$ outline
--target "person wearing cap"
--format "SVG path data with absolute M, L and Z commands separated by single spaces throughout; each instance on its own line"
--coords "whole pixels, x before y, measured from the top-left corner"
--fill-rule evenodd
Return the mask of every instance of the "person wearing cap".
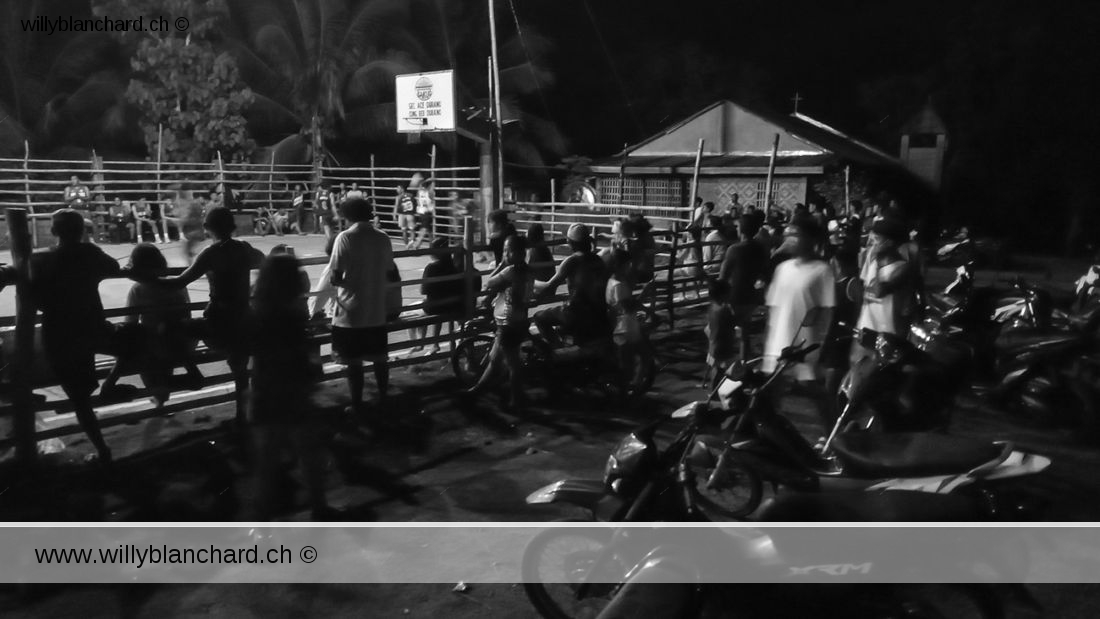
M 902 220 L 892 217 L 877 217 L 871 222 L 869 242 L 860 259 L 860 276 L 864 292 L 862 305 L 856 326 L 878 332 L 898 335 L 906 333 L 913 308 L 913 274 L 911 266 L 900 253 L 899 249 L 908 239 L 908 229 Z M 854 346 L 853 356 L 862 358 L 866 353 L 858 343 Z
M 540 332 L 549 341 L 554 342 L 559 340 L 556 328 L 574 336 L 578 343 L 596 340 L 610 335 L 611 330 L 605 296 L 608 277 L 606 265 L 594 251 L 590 229 L 585 224 L 574 224 L 567 230 L 567 241 L 572 253 L 559 264 L 555 274 L 539 293 L 543 297 L 551 297 L 562 283 L 567 283 L 569 297 L 563 305 L 537 312 L 534 319 Z

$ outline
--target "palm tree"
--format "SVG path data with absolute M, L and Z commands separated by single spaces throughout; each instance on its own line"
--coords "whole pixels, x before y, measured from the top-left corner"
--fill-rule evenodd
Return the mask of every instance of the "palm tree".
M 227 33 L 226 43 L 235 55 L 243 78 L 257 95 L 249 115 L 253 134 L 258 138 L 282 138 L 276 148 L 279 161 L 294 151 L 316 159 L 325 155 L 324 140 L 338 136 L 352 141 L 393 142 L 397 135 L 393 77 L 397 74 L 446 68 L 455 69 L 460 107 L 488 106 L 485 60 L 489 50 L 485 3 L 434 0 L 227 0 L 232 31 Z M 526 111 L 532 96 L 553 83 L 553 75 L 537 63 L 548 47 L 546 40 L 525 29 L 523 41 L 515 32 L 503 37 L 500 45 L 503 118 L 510 126 L 505 138 L 505 152 L 522 163 L 536 166 L 545 164 L 545 154 L 562 155 L 565 143 L 554 124 Z M 436 135 L 430 138 L 452 152 L 456 145 L 452 136 Z
M 324 156 L 324 138 L 334 136 L 337 130 L 354 137 L 375 138 L 394 126 L 392 94 L 394 75 L 418 70 L 425 53 L 409 31 L 410 3 L 406 0 L 227 0 L 231 27 L 236 31 L 227 33 L 226 43 L 236 58 L 243 78 L 257 94 L 249 117 L 258 136 L 285 135 L 276 150 L 286 152 L 307 143 L 308 152 L 315 162 Z
M 555 76 L 545 65 L 545 58 L 552 49 L 552 42 L 527 24 L 521 24 L 522 32 L 511 24 L 518 22 L 507 19 L 502 1 L 498 9 L 498 60 L 500 65 L 502 118 L 505 125 L 503 148 L 506 160 L 537 169 L 546 166 L 551 160 L 557 163 L 566 151 L 566 141 L 551 116 L 543 91 L 554 86 Z M 424 40 L 435 43 L 428 51 L 455 72 L 460 107 L 485 110 L 489 108 L 489 88 L 486 61 L 490 47 L 488 28 L 487 3 L 458 0 L 416 0 L 422 15 L 435 13 L 436 19 L 423 19 L 418 29 Z M 435 138 L 448 146 L 453 138 Z M 530 110 L 540 108 L 541 115 Z
M 6 0 L 0 13 L 0 149 L 5 154 L 22 154 L 22 140 L 29 140 L 39 151 L 65 145 L 107 148 L 126 148 L 141 142 L 134 137 L 132 118 L 125 99 L 128 76 L 127 59 L 118 43 L 105 33 L 76 33 L 63 37 L 24 29 L 21 22 L 39 17 L 73 14 L 71 5 L 56 11 L 56 3 L 37 1 L 25 2 Z

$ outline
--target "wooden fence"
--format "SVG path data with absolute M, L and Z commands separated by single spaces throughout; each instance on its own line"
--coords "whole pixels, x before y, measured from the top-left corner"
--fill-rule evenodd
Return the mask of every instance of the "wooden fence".
M 461 222 L 454 217 L 452 191 L 460 198 L 469 198 L 479 187 L 479 167 L 436 168 L 432 156 L 424 168 L 375 166 L 355 168 L 323 167 L 316 172 L 311 165 L 275 165 L 273 158 L 268 164 L 211 162 L 205 164 L 144 161 L 107 161 L 97 157 L 86 160 L 33 159 L 28 156 L 22 159 L 0 158 L 0 209 L 13 207 L 26 209 L 32 221 L 31 234 L 32 248 L 50 245 L 48 217 L 54 210 L 68 206 L 63 194 L 73 175 L 90 192 L 85 207 L 90 213 L 105 213 L 116 198 L 129 202 L 144 198 L 147 202 L 161 204 L 186 198 L 187 194 L 205 197 L 219 188 L 231 192 L 238 210 L 250 215 L 264 209 L 290 208 L 296 185 L 302 185 L 310 195 L 314 195 L 316 178 L 337 190 L 342 183 L 349 190 L 354 182 L 368 195 L 375 198 L 385 229 L 396 229 L 393 210 L 398 188 L 407 186 L 414 172 L 434 179 L 437 205 L 436 233 L 455 240 L 462 239 Z M 8 236 L 0 232 L 0 244 Z
M 614 219 L 641 212 L 655 225 L 653 233 L 658 245 L 658 275 L 649 287 L 651 308 L 668 313 L 668 324 L 674 327 L 676 310 L 707 302 L 702 270 L 717 270 L 717 260 L 700 261 L 704 248 L 722 243 L 694 243 L 685 231 L 688 213 L 677 219 L 662 208 L 631 205 L 521 202 L 510 206 L 512 218 L 521 232 L 538 222 L 546 228 L 548 242 L 560 259 L 566 230 L 574 223 L 587 223 L 601 239 L 611 232 Z M 489 248 L 475 242 L 470 218 L 460 220 L 448 211 L 447 193 L 474 191 L 477 181 L 476 168 L 444 168 L 435 170 L 437 199 L 444 196 L 437 218 L 436 234 L 462 241 L 449 249 L 394 252 L 397 258 L 443 253 L 461 255 L 463 274 L 444 278 L 406 280 L 394 286 L 418 286 L 429 281 L 463 278 L 467 280 L 464 315 L 447 317 L 414 315 L 422 303 L 404 306 L 401 319 L 389 325 L 390 332 L 450 322 L 451 332 L 434 337 L 391 342 L 390 355 L 415 347 L 449 342 L 453 346 L 455 321 L 470 317 L 479 295 L 473 295 L 474 280 L 488 274 L 474 267 L 474 255 Z M 14 317 L 0 318 L 0 327 L 13 328 L 11 377 L 16 393 L 10 406 L 0 407 L 0 415 L 13 415 L 13 435 L 0 441 L 0 446 L 15 444 L 24 457 L 37 441 L 81 432 L 75 424 L 34 432 L 34 419 L 38 410 L 71 410 L 67 402 L 32 405 L 28 390 L 42 384 L 32 367 L 35 355 L 35 317 L 18 314 Z M 323 168 L 323 178 L 334 186 L 356 182 L 364 192 L 377 196 L 384 216 L 387 199 L 393 204 L 399 186 L 407 185 L 410 175 L 420 170 L 412 168 Z M 36 171 L 44 177 L 31 183 L 37 193 L 28 194 L 23 205 L 50 210 L 62 205 L 56 201 L 72 168 L 60 167 L 50 173 Z M 150 408 L 103 419 L 103 426 L 122 424 L 181 409 L 229 401 L 234 395 L 229 388 L 206 396 L 173 402 L 160 411 Z M 30 232 L 19 228 L 35 218 L 11 202 L 10 177 L 6 186 L 0 181 L 0 205 L 6 206 L 13 239 L 27 237 L 26 245 L 13 248 L 13 254 L 30 251 Z M 244 192 L 245 204 L 255 206 L 265 200 L 276 200 L 275 188 L 310 171 L 296 167 L 279 171 L 279 181 L 273 171 L 262 191 Z M 134 170 L 132 179 L 119 172 L 120 181 L 110 186 L 131 196 L 146 191 L 148 168 Z M 155 187 L 166 187 L 186 176 L 196 177 L 203 166 L 187 168 L 175 167 L 170 174 L 163 169 Z M 450 355 L 446 348 L 432 355 L 390 359 L 394 367 L 437 361 Z M 225 183 L 242 182 L 247 174 L 260 174 L 253 168 L 243 166 L 224 175 Z M 222 374 L 205 377 L 206 386 L 232 382 L 227 368 Z M 198 358 L 200 364 L 220 360 L 215 352 L 200 348 Z M 325 349 L 324 359 L 330 361 L 328 333 L 318 334 L 315 343 Z M 109 318 L 118 319 L 134 313 L 126 308 L 108 311 Z M 325 257 L 303 259 L 303 265 L 324 264 Z M 10 171 L 3 166 L 11 160 L 0 160 L 0 180 Z M 198 313 L 206 304 L 198 301 L 187 308 Z M 103 362 L 98 369 L 105 376 L 111 362 Z M 192 180 L 197 187 L 206 181 Z

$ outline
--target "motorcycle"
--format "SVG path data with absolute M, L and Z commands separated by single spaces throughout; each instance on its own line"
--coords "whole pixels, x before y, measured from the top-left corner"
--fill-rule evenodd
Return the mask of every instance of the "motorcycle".
M 902 432 L 883 434 L 860 432 L 840 432 L 846 423 L 845 415 L 838 418 L 828 438 L 820 448 L 815 448 L 775 409 L 769 392 L 782 371 L 805 356 L 814 346 L 792 349 L 781 358 L 779 368 L 770 377 L 747 369 L 726 376 L 719 390 L 737 392 L 744 406 L 728 438 L 707 443 L 703 454 L 719 454 L 712 465 L 706 463 L 696 476 L 706 479 L 699 491 L 704 498 L 738 492 L 739 487 L 757 487 L 766 480 L 777 490 L 781 487 L 808 492 L 896 489 L 919 490 L 936 494 L 948 494 L 971 485 L 985 486 L 986 482 L 1039 473 L 1050 465 L 1049 458 L 1016 450 L 1011 442 L 994 442 L 932 433 Z M 743 506 L 731 514 L 714 500 L 709 507 L 726 516 L 739 517 L 754 510 L 757 505 Z M 707 407 L 701 402 L 684 414 L 690 415 Z M 726 477 L 727 467 L 736 473 Z M 694 460 L 701 463 L 705 458 L 701 455 Z
M 1007 251 L 1004 241 L 990 238 L 976 238 L 971 236 L 967 228 L 962 227 L 955 234 L 945 233 L 941 236 L 941 241 L 935 252 L 935 261 L 941 264 L 957 265 L 968 263 L 980 263 L 995 268 L 1004 268 L 1008 261 Z
M 825 613 L 859 617 L 930 616 L 999 617 L 1004 612 L 992 584 L 916 585 L 918 591 L 938 591 L 935 597 L 914 596 L 908 585 L 870 585 L 866 582 L 921 582 L 933 572 L 937 578 L 955 582 L 1017 582 L 1027 564 L 1025 540 L 1011 535 L 992 544 L 963 532 L 938 534 L 920 545 L 928 565 L 915 561 L 909 538 L 897 538 L 891 530 L 855 534 L 864 543 L 854 543 L 851 535 L 822 536 L 820 530 L 793 528 L 568 527 L 548 529 L 535 536 L 523 554 L 522 571 L 527 595 L 541 616 L 551 619 L 598 617 L 715 617 L 736 611 L 736 617 L 819 616 L 823 607 L 848 608 L 848 612 Z M 770 521 L 850 521 L 934 522 L 957 519 L 971 520 L 986 510 L 981 497 L 900 491 L 883 491 L 781 496 L 762 512 Z M 783 597 L 793 584 L 799 593 L 794 600 Z M 901 607 L 911 608 L 910 613 L 896 614 Z M 917 614 L 916 608 L 933 614 Z
M 712 407 L 709 401 L 692 402 L 674 411 L 669 418 L 688 421 L 676 438 L 661 452 L 653 437 L 663 419 L 630 434 L 617 445 L 607 463 L 603 480 L 562 480 L 544 487 L 526 497 L 529 504 L 565 503 L 586 509 L 596 520 L 611 521 L 698 520 L 716 517 L 739 519 L 754 513 L 760 504 L 764 481 L 797 490 L 820 491 L 907 489 L 942 494 L 989 481 L 1038 473 L 1051 464 L 1046 457 L 1017 451 L 1010 442 L 995 442 L 926 433 L 903 432 L 888 434 L 838 432 L 845 422 L 843 416 L 820 451 L 806 441 L 793 425 L 773 408 L 768 391 L 786 368 L 804 359 L 817 345 L 786 348 L 775 373 L 768 377 L 756 372 L 726 372 L 715 391 L 724 406 Z
M 563 384 L 598 384 L 603 392 L 615 394 L 619 399 L 629 402 L 639 399 L 652 388 L 657 373 L 656 356 L 650 341 L 650 334 L 657 325 L 643 312 L 639 312 L 638 319 L 641 329 L 641 336 L 624 368 L 607 360 L 616 358 L 610 337 L 580 344 L 565 342 L 559 347 L 552 346 L 532 325 L 528 339 L 521 347 L 521 359 L 525 365 L 527 379 L 542 382 L 550 398 L 558 396 L 558 387 Z M 472 387 L 478 380 L 486 367 L 494 339 L 492 318 L 486 314 L 467 321 L 461 328 L 460 339 L 451 356 L 452 369 L 464 388 Z
M 772 529 L 754 534 L 711 529 L 698 532 L 699 541 L 678 533 L 652 549 L 627 572 L 620 584 L 612 585 L 611 598 L 596 619 L 617 619 L 629 617 L 769 617 L 845 616 L 878 618 L 899 617 L 927 618 L 966 617 L 989 619 L 1004 617 L 1008 601 L 1017 600 L 1035 609 L 1039 606 L 1024 585 L 1000 585 L 969 581 L 971 572 L 1001 565 L 1013 571 L 1019 543 L 1006 553 L 1004 547 L 986 547 L 961 535 L 945 535 L 936 548 L 925 548 L 927 554 L 935 553 L 944 565 L 956 562 L 963 584 L 869 584 L 865 579 L 873 574 L 892 573 L 888 581 L 906 581 L 898 577 L 914 570 L 909 547 L 890 548 L 901 543 L 884 534 L 874 560 L 869 562 L 866 551 L 827 542 L 818 530 Z M 926 504 L 924 497 L 911 502 L 906 493 L 888 492 L 881 496 L 902 497 L 901 503 Z M 903 521 L 911 521 L 905 508 L 896 513 Z M 761 574 L 771 574 L 768 584 L 758 582 Z M 582 615 L 542 614 L 557 619 Z
M 942 431 L 948 428 L 951 406 L 956 396 L 966 384 L 974 354 L 973 347 L 965 341 L 962 329 L 930 318 L 912 326 L 908 339 L 888 333 L 880 333 L 867 329 L 853 330 L 854 340 L 871 354 L 852 366 L 841 382 L 836 405 L 846 430 L 854 429 L 890 432 L 909 431 Z

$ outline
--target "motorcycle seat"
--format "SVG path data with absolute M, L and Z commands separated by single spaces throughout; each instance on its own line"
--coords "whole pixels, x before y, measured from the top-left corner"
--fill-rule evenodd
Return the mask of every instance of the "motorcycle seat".
M 1100 307 L 1095 307 L 1088 311 L 1080 313 L 1068 314 L 1064 317 L 1067 323 L 1073 329 L 1084 332 L 1091 332 L 1096 330 L 1100 325 Z
M 996 459 L 1003 451 L 1003 445 L 982 440 L 938 434 L 913 432 L 880 434 L 866 433 L 848 433 L 837 436 L 832 445 L 833 450 L 846 476 L 871 479 L 885 477 L 923 477 L 964 473 Z
M 1075 331 L 1054 331 L 1043 329 L 1030 329 L 1006 333 L 994 344 L 999 355 L 1003 357 L 1012 357 L 1026 353 L 1039 354 L 1056 354 L 1064 350 L 1071 348 L 1081 342 L 1081 334 Z
M 758 515 L 761 522 L 924 522 L 967 521 L 984 520 L 985 516 L 976 501 L 969 497 L 956 494 L 935 494 L 917 491 L 900 490 L 803 493 L 783 493 L 762 508 Z M 778 529 L 771 534 L 781 542 L 785 529 Z

